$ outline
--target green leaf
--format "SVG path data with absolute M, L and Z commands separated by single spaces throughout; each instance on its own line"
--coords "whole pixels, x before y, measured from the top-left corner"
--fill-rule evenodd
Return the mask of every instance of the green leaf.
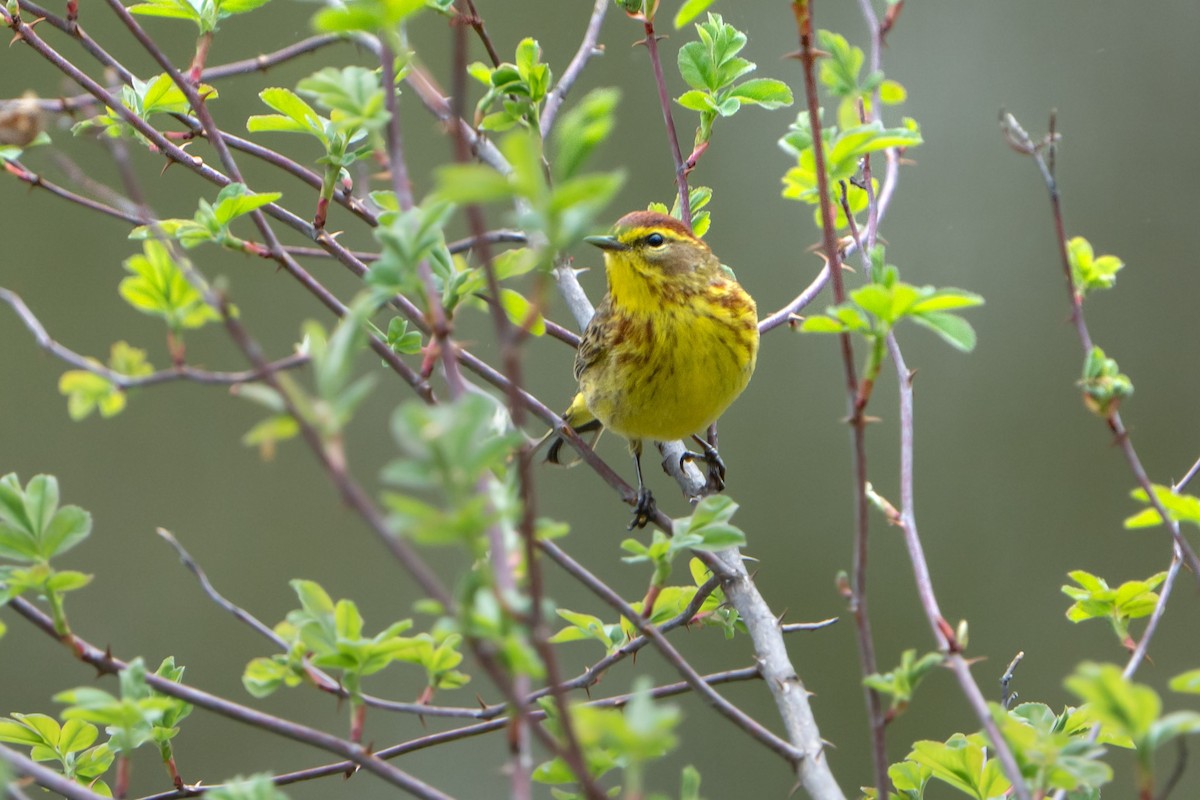
M 674 27 L 678 30 L 704 12 L 715 0 L 685 0 L 677 12 L 673 20 Z
M 557 180 L 561 182 L 578 174 L 587 158 L 607 139 L 615 124 L 615 110 L 620 97 L 619 90 L 612 88 L 591 90 L 575 107 L 563 114 L 555 128 L 554 137 L 557 153 L 553 166 Z
M 1173 691 L 1192 694 L 1200 694 L 1200 669 L 1196 669 L 1181 674 L 1174 677 L 1169 681 L 1169 686 Z
M 911 320 L 931 330 L 952 346 L 963 352 L 969 352 L 973 350 L 976 344 L 976 335 L 971 325 L 963 318 L 957 315 L 943 312 L 932 312 L 921 314 L 913 314 Z
M 363 32 L 375 34 L 389 33 L 408 17 L 416 13 L 426 6 L 425 0 L 353 0 L 344 4 L 324 9 L 313 17 L 313 28 L 319 32 L 334 33 L 346 33 Z
M 178 263 L 167 248 L 159 241 L 147 240 L 143 246 L 144 255 L 134 255 L 124 261 L 124 266 L 131 275 L 122 280 L 119 286 L 120 295 L 136 309 L 145 313 L 162 317 L 172 331 L 178 333 L 187 328 L 197 328 L 221 318 L 218 312 L 207 304 L 198 289 L 190 283 Z
M 791 105 L 793 101 L 793 96 L 790 88 L 784 82 L 774 79 L 760 78 L 746 81 L 733 87 L 727 95 L 744 103 L 750 103 L 759 105 L 767 109 L 774 109 Z

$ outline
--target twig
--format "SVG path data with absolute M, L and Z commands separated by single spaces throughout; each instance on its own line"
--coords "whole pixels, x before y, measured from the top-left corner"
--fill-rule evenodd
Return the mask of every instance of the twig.
M 202 74 L 202 80 L 208 82 L 234 76 L 266 71 L 270 68 L 331 45 L 346 41 L 345 37 L 333 34 L 314 35 L 277 50 L 251 58 L 205 68 Z
M 146 683 L 159 693 L 180 699 L 228 718 L 274 734 L 336 754 L 417 797 L 432 800 L 451 800 L 448 795 L 422 782 L 367 751 L 363 747 L 310 727 L 261 712 L 216 696 L 185 684 L 175 682 L 149 672 L 146 676 Z M 77 636 L 73 636 L 73 647 L 80 660 L 92 666 L 102 673 L 115 674 L 125 670 L 128 665 Z M 53 621 L 24 598 L 16 597 L 7 603 L 14 611 L 57 640 Z M 91 792 L 77 796 L 89 800 L 95 796 Z
M 548 94 L 543 105 L 540 121 L 540 136 L 544 139 L 548 137 L 566 96 L 591 58 L 602 53 L 603 48 L 597 44 L 600 29 L 611 0 L 595 0 L 592 12 L 579 47 L 553 89 Z
M 691 231 L 690 196 L 686 169 L 671 111 L 671 101 L 667 88 L 657 44 L 658 38 L 654 29 L 653 18 L 642 16 L 645 38 L 641 43 L 646 46 L 650 59 L 675 169 L 675 181 L 679 199 L 682 223 Z
M 66 363 L 104 378 L 120 389 L 127 390 L 179 380 L 187 380 L 203 384 L 232 385 L 261 380 L 265 372 L 258 370 L 249 370 L 234 372 L 215 372 L 184 365 L 143 376 L 130 376 L 114 371 L 96 360 L 79 354 L 62 345 L 52 338 L 41 323 L 19 296 L 10 290 L 0 287 L 0 299 L 12 308 L 33 336 L 37 345 Z M 297 354 L 269 363 L 267 370 L 274 372 L 292 369 L 306 365 L 310 358 L 303 354 Z
M 0 744 L 0 761 L 7 763 L 15 773 L 28 776 L 37 784 L 70 800 L 105 800 L 105 796 L 94 792 L 51 769 L 12 749 L 6 745 Z
M 864 409 L 868 395 L 860 390 L 850 333 L 842 332 L 839 336 L 851 430 L 854 483 L 854 512 L 855 528 L 850 606 L 857 625 L 861 672 L 865 676 L 878 673 L 867 605 L 869 502 L 866 492 L 867 462 Z M 824 253 L 831 276 L 835 303 L 844 302 L 845 294 L 832 202 L 832 196 L 826 169 L 819 102 L 815 78 L 815 54 L 812 42 L 811 0 L 795 0 L 792 4 L 799 36 L 807 108 L 813 135 L 813 150 L 821 218 Z M 886 721 L 879 692 L 864 683 L 863 689 L 871 732 L 875 787 L 879 797 L 887 797 L 888 780 L 887 776 Z M 862 385 L 869 392 L 869 382 Z

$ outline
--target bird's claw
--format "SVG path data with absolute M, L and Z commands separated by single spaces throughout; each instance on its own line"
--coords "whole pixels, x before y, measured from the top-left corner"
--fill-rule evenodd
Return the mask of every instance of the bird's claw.
M 680 467 L 682 468 L 687 461 L 704 461 L 708 467 L 707 482 L 707 488 L 719 492 L 724 490 L 725 486 L 726 466 L 718 453 L 717 449 L 699 437 L 692 437 L 704 448 L 702 453 L 686 451 L 680 456 Z
M 650 519 L 656 512 L 656 505 L 652 494 L 649 489 L 642 487 L 638 490 L 633 516 L 626 530 L 642 529 L 647 525 Z

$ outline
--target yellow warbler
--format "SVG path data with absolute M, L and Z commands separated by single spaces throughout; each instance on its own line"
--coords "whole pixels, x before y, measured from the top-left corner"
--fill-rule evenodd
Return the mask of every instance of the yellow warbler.
M 607 428 L 628 439 L 638 479 L 637 502 L 630 528 L 644 526 L 653 512 L 654 499 L 643 481 L 640 462 L 643 440 L 670 441 L 693 435 L 712 424 L 746 387 L 755 367 L 759 338 L 755 303 L 704 243 L 676 218 L 652 211 L 635 211 L 620 218 L 610 236 L 592 236 L 585 240 L 604 251 L 608 290 L 586 329 L 576 355 L 574 373 L 581 388 L 562 419 L 578 432 Z M 718 489 L 723 488 L 724 467 L 715 450 L 698 437 L 693 437 L 705 448 L 704 454 L 688 453 L 685 458 L 704 458 L 710 465 L 710 478 Z M 557 463 L 563 440 L 558 436 L 549 447 L 548 460 Z

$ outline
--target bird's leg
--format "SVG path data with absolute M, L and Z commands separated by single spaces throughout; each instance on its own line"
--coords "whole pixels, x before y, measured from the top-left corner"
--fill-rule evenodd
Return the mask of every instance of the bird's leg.
M 693 438 L 703 449 L 702 453 L 686 451 L 680 456 L 680 468 L 687 461 L 703 460 L 709 468 L 707 477 L 708 487 L 718 492 L 724 490 L 725 484 L 726 466 L 715 447 L 699 436 L 693 434 Z
M 640 463 L 640 459 L 642 447 L 640 440 L 632 440 L 630 450 L 634 460 L 635 470 L 637 481 L 637 497 L 633 517 L 627 529 L 631 530 L 644 528 L 656 509 L 654 499 L 649 489 L 645 486 Z

